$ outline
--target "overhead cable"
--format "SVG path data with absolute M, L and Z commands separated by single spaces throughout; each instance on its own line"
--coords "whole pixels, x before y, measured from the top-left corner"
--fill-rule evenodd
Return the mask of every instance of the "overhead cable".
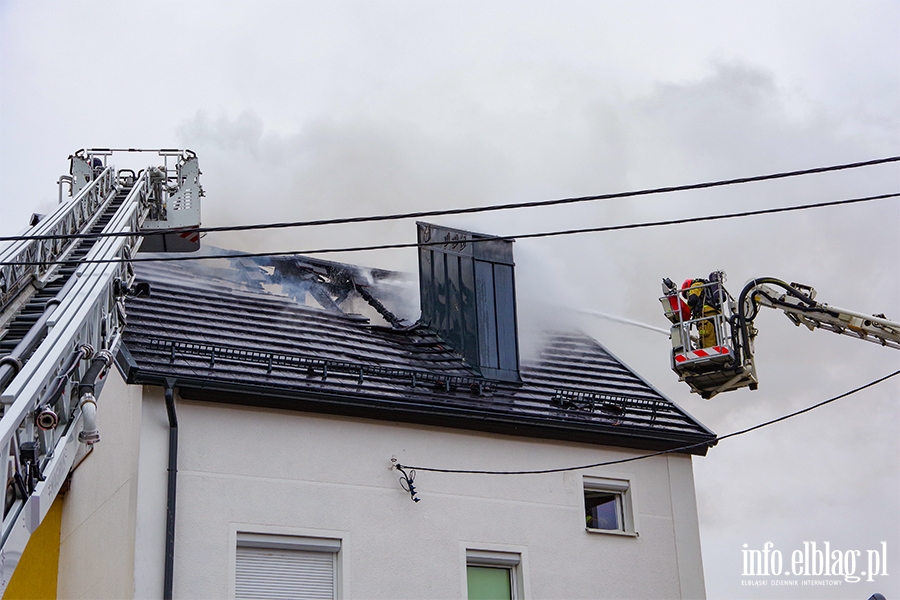
M 702 222 L 813 209 L 866 202 L 898 197 L 900 193 L 891 193 L 872 196 L 786 207 L 763 209 L 733 213 L 638 223 L 509 235 L 483 236 L 465 241 L 472 243 L 478 243 L 499 240 L 509 241 L 590 233 L 596 233 Z M 322 254 L 412 248 L 445 245 L 447 241 L 435 241 L 431 242 L 384 244 L 376 245 L 266 252 L 240 252 L 212 255 L 192 255 L 139 257 L 128 259 L 102 259 L 80 260 L 78 264 L 136 262 L 174 262 L 231 258 L 246 258 Z M 51 261 L 0 262 L 0 266 L 27 266 L 65 264 L 66 260 Z
M 759 424 L 705 441 L 697 443 L 623 459 L 599 462 L 585 465 L 535 470 L 510 471 L 465 469 L 450 469 L 421 466 L 414 466 L 397 463 L 397 467 L 410 470 L 443 473 L 468 474 L 503 475 L 527 475 L 555 473 L 580 470 L 637 461 L 657 456 L 681 452 L 704 446 L 711 446 L 723 440 L 742 435 L 797 416 L 811 411 L 869 388 L 900 374 L 900 369 L 892 373 L 846 392 L 805 408 Z
M 157 233 L 207 233 L 295 228 L 315 226 L 373 222 L 488 212 L 515 209 L 543 207 L 641 196 L 719 187 L 837 171 L 877 165 L 900 161 L 900 155 L 872 160 L 762 175 L 682 185 L 549 200 L 533 201 L 453 209 L 444 209 L 377 215 L 289 222 L 195 228 L 187 227 L 153 230 Z M 141 235 L 141 232 L 112 232 L 95 234 L 88 233 L 35 236 L 24 235 L 0 237 L 0 242 L 8 241 L 97 238 L 106 237 L 123 237 Z

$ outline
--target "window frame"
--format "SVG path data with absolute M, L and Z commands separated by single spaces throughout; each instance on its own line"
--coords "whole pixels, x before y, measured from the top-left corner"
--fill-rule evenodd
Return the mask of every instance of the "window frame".
M 615 496 L 619 523 L 619 529 L 604 529 L 588 527 L 585 523 L 585 531 L 592 534 L 616 535 L 630 537 L 639 537 L 636 525 L 633 497 L 633 483 L 631 478 L 611 477 L 605 477 L 590 475 L 582 475 L 582 520 L 587 517 L 587 493 L 592 492 L 608 493 Z
M 475 547 L 465 546 L 463 554 L 463 598 L 468 599 L 468 566 L 502 568 L 508 570 L 510 575 L 510 590 L 512 600 L 523 600 L 527 597 L 525 591 L 526 585 L 524 565 L 525 561 L 523 552 L 518 549 L 487 549 L 483 547 Z
M 232 526 L 230 549 L 229 580 L 229 598 L 235 599 L 237 591 L 237 557 L 239 548 L 250 548 L 315 552 L 332 555 L 333 597 L 337 600 L 343 598 L 342 581 L 342 556 L 345 542 L 344 535 L 328 535 L 332 532 L 285 531 L 280 528 L 269 528 L 250 530 L 246 528 Z

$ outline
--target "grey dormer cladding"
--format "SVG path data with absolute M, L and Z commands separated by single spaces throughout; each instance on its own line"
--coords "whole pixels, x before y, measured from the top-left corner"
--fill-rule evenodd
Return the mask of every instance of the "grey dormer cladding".
M 512 382 L 520 382 L 517 333 L 514 266 L 512 241 L 493 239 L 489 236 L 418 222 L 418 243 L 423 244 L 446 243 L 420 246 L 419 251 L 421 321 L 444 340 L 462 357 L 473 372 L 487 379 Z

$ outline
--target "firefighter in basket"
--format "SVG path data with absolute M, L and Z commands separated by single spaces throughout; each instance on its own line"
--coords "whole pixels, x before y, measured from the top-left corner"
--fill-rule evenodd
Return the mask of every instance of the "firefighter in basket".
M 676 289 L 674 282 L 667 278 L 663 280 L 663 290 L 665 294 L 664 307 L 667 317 L 674 324 L 691 322 L 696 328 L 698 338 L 692 343 L 681 338 L 688 334 L 687 327 L 683 333 L 680 328 L 673 328 L 673 346 L 676 351 L 683 349 L 683 342 L 686 341 L 691 345 L 697 344 L 697 348 L 708 348 L 718 345 L 716 326 L 714 317 L 720 314 L 723 290 L 721 285 L 722 277 L 718 271 L 710 274 L 709 279 L 698 278 L 685 280 L 680 289 Z
M 686 301 L 691 311 L 691 317 L 695 323 L 699 337 L 700 348 L 708 348 L 718 345 L 717 330 L 714 317 L 721 313 L 721 303 L 722 297 L 721 278 L 718 272 L 712 272 L 708 279 L 695 279 L 685 281 L 682 287 L 682 292 L 686 297 Z

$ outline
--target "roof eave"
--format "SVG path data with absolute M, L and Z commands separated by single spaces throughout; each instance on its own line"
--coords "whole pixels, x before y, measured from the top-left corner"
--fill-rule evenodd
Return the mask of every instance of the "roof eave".
M 531 416 L 482 411 L 457 406 L 412 404 L 387 398 L 377 400 L 348 393 L 337 394 L 325 392 L 305 391 L 179 377 L 177 381 L 180 396 L 190 400 L 335 415 L 487 432 L 508 435 L 656 451 L 671 450 L 692 446 L 679 452 L 704 456 L 709 448 L 715 444 L 715 436 L 658 430 L 628 429 L 596 423 L 550 421 Z M 141 370 L 126 351 L 120 351 L 117 363 L 128 383 L 163 386 L 171 374 Z

